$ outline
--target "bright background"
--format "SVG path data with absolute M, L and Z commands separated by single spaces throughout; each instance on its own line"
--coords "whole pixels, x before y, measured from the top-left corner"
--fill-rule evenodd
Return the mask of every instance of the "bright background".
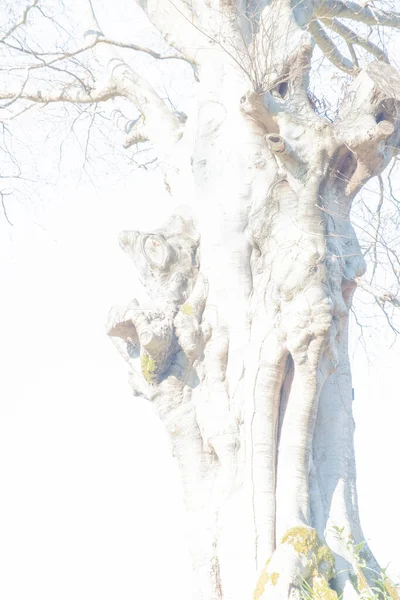
M 7 197 L 8 213 L 15 227 L 0 218 L 0 334 L 0 418 L 0 597 L 4 600 L 114 600 L 167 598 L 190 599 L 190 567 L 182 515 L 183 507 L 176 465 L 170 455 L 169 442 L 149 403 L 131 396 L 125 364 L 104 332 L 104 321 L 112 304 L 125 303 L 135 296 L 136 279 L 133 267 L 118 247 L 117 236 L 120 229 L 154 229 L 174 210 L 155 172 L 134 171 L 110 150 L 104 165 L 82 175 L 82 144 L 69 134 L 60 167 L 55 144 L 44 141 L 45 114 L 23 131 L 35 153 L 30 156 L 20 155 L 23 164 L 35 164 L 38 174 L 58 172 L 45 183 L 31 184 L 37 195 L 20 204 Z M 356 327 L 352 336 L 359 501 L 364 532 L 382 566 L 392 561 L 391 572 L 400 576 L 399 459 L 399 350 L 390 331 L 380 326 L 364 328 L 368 354 L 359 342 Z M 114 14 L 108 25 L 119 31 L 129 28 L 130 19 Z M 365 323 L 374 324 L 366 306 Z M 113 158 L 120 168 L 117 176 Z

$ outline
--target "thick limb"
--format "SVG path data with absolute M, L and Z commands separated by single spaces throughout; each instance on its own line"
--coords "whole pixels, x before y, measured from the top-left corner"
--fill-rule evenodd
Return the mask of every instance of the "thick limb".
M 276 491 L 277 431 L 280 396 L 285 370 L 287 351 L 275 331 L 271 331 L 263 341 L 259 353 L 257 371 L 255 377 L 253 393 L 254 409 L 251 425 L 251 462 L 253 493 L 253 500 L 256 536 L 256 561 L 258 569 L 266 561 L 275 548 Z
M 278 473 L 276 493 L 277 511 L 276 528 L 278 541 L 290 527 L 310 524 L 310 507 L 309 474 L 312 452 L 312 443 L 319 396 L 323 381 L 322 359 L 327 340 L 318 338 L 310 341 L 306 351 L 300 354 L 292 353 L 294 365 L 294 377 L 291 389 L 290 398 L 285 411 L 279 443 L 278 458 Z
M 338 368 L 328 378 L 321 392 L 313 446 L 313 460 L 321 494 L 321 505 L 315 525 L 320 533 L 324 535 L 327 543 L 334 554 L 336 571 L 335 586 L 339 594 L 343 594 L 343 600 L 357 597 L 363 591 L 362 587 L 375 585 L 375 580 L 382 578 L 381 569 L 365 542 L 359 519 L 356 485 L 356 470 L 354 448 L 354 420 L 352 416 L 352 407 L 353 395 L 350 364 L 348 354 L 348 316 L 342 317 L 339 347 L 341 359 Z M 360 568 L 354 551 L 355 545 L 363 543 L 362 558 L 366 565 L 366 569 Z
M 367 25 L 373 26 L 380 25 L 400 29 L 400 14 L 393 11 L 387 11 L 379 9 L 364 3 L 362 4 L 349 0 L 322 0 L 322 2 L 315 2 L 316 5 L 315 14 L 322 17 L 329 18 L 337 17 L 345 19 L 349 19 L 363 23 Z

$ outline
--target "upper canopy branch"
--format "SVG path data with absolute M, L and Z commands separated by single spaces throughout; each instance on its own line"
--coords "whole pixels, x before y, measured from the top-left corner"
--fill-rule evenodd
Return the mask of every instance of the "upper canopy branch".
M 113 97 L 119 95 L 116 86 L 111 83 L 101 88 L 89 90 L 72 88 L 67 86 L 60 89 L 50 89 L 52 90 L 37 89 L 37 84 L 35 89 L 25 81 L 19 88 L 15 86 L 7 86 L 7 90 L 0 89 L 0 100 L 10 100 L 13 102 L 20 99 L 43 104 L 61 102 L 84 104 L 100 102 L 106 101 Z
M 336 19 L 326 18 L 322 18 L 321 21 L 334 32 L 338 34 L 350 44 L 360 46 L 380 60 L 384 62 L 390 62 L 384 51 L 371 41 L 359 35 Z
M 337 17 L 347 19 L 351 19 L 372 26 L 380 25 L 400 29 L 400 14 L 393 11 L 386 11 L 377 9 L 373 6 L 365 5 L 363 6 L 350 0 L 322 0 L 317 6 L 315 10 L 315 14 L 320 17 L 329 18 Z
M 118 48 L 131 50 L 144 53 L 158 60 L 178 59 L 183 60 L 187 60 L 174 50 L 167 54 L 161 54 L 146 46 L 140 45 L 133 43 L 126 43 L 104 37 L 100 37 L 96 36 L 90 44 L 81 47 L 75 50 L 68 51 L 40 52 L 16 46 L 0 39 L 1 43 L 14 51 L 31 56 L 40 60 L 40 63 L 30 68 L 40 68 L 44 66 L 48 66 L 61 61 L 77 56 L 90 50 L 101 44 L 106 44 Z M 55 57 L 50 60 L 44 61 L 45 57 Z
M 226 2 L 222 0 L 211 0 L 205 3 L 200 0 L 193 0 L 189 3 L 182 0 L 136 0 L 152 24 L 159 32 L 169 45 L 177 49 L 184 56 L 186 60 L 194 65 L 210 64 L 214 70 L 216 65 L 215 57 L 216 53 L 221 53 L 224 58 L 232 60 L 238 66 L 247 72 L 249 68 L 249 54 L 243 34 L 238 23 L 239 12 L 234 2 Z
M 316 42 L 328 60 L 341 70 L 348 73 L 353 74 L 358 72 L 356 65 L 349 59 L 343 55 L 332 40 L 326 33 L 323 28 L 317 20 L 313 20 L 309 25 L 309 30 L 313 35 Z
M 2 105 L 2 109 L 19 100 L 26 100 L 36 103 L 44 104 L 60 102 L 83 104 L 89 104 L 107 101 L 115 97 L 124 97 L 128 99 L 136 106 L 143 116 L 146 123 L 146 133 L 139 141 L 144 141 L 149 139 L 156 144 L 163 144 L 170 143 L 179 139 L 183 126 L 178 116 L 174 114 L 148 82 L 134 71 L 125 63 L 119 59 L 113 59 L 111 66 L 110 80 L 104 85 L 96 87 L 65 84 L 58 88 L 38 88 L 37 83 L 33 84 L 28 77 L 20 84 L 7 85 L 7 89 L 0 89 L 0 100 L 9 100 L 9 102 Z
M 119 57 L 117 49 L 140 51 L 157 59 L 184 58 L 171 48 L 169 53 L 161 54 L 147 47 L 133 43 L 124 43 L 104 36 L 95 14 L 90 0 L 84 0 L 82 7 L 86 13 L 82 19 L 86 29 L 84 45 L 73 50 L 59 51 L 32 50 L 26 43 L 9 43 L 3 38 L 0 42 L 15 57 L 21 58 L 8 69 L 10 79 L 0 91 L 0 100 L 7 101 L 1 103 L 0 107 L 5 108 L 20 100 L 43 104 L 61 102 L 84 104 L 103 102 L 112 98 L 123 97 L 132 102 L 142 115 L 142 130 L 140 136 L 136 135 L 136 141 L 151 140 L 159 149 L 179 139 L 182 131 L 182 123 L 178 116 L 174 114 L 150 83 Z M 79 70 L 75 58 L 91 50 L 94 52 L 106 76 L 97 82 L 97 74 L 92 69 L 90 64 L 79 63 Z M 53 80 L 46 69 L 56 70 L 62 75 L 58 82 Z M 37 5 L 39 0 L 35 0 L 25 11 L 20 24 L 24 24 L 30 9 Z M 33 72 L 42 74 L 43 84 L 30 76 Z M 12 71 L 25 73 L 18 81 L 13 75 Z
M 169 109 L 164 101 L 149 83 L 122 60 L 118 58 L 115 58 L 110 61 L 111 78 L 117 87 L 119 95 L 123 96 L 132 102 L 138 109 L 144 117 L 145 125 L 145 132 L 142 130 L 143 136 L 142 142 L 149 139 L 157 145 L 164 146 L 178 140 L 182 134 L 182 124 L 178 116 Z
M 0 39 L 1 42 L 3 42 L 15 32 L 17 28 L 21 26 L 26 24 L 28 15 L 30 11 L 38 5 L 39 1 L 40 0 L 33 0 L 32 4 L 27 5 L 23 12 L 21 19 L 12 26 L 9 29 Z
M 207 37 L 204 32 L 204 24 L 202 25 L 199 20 L 199 14 L 197 13 L 195 3 L 190 6 L 186 3 L 179 0 L 137 0 L 137 3 L 145 13 L 152 24 L 159 32 L 167 43 L 178 50 L 190 63 L 197 63 L 198 52 L 198 48 L 203 48 L 207 41 Z M 207 5 L 203 3 L 202 10 L 203 19 L 209 11 Z
M 371 295 L 382 304 L 389 303 L 398 309 L 400 306 L 400 300 L 398 296 L 388 290 L 382 289 L 384 288 L 379 289 L 365 281 L 361 278 L 357 278 L 356 281 L 357 285 L 366 292 Z
M 140 112 L 143 118 L 140 137 L 136 135 L 133 142 L 131 134 L 124 147 L 129 147 L 132 143 L 136 142 L 151 140 L 155 145 L 164 146 L 179 139 L 182 133 L 183 123 L 179 116 L 171 111 L 163 100 L 149 83 L 120 58 L 114 58 L 109 61 L 108 69 L 109 77 L 107 82 L 100 85 L 93 84 L 92 81 L 86 81 L 65 69 L 57 69 L 62 73 L 73 77 L 73 83 L 67 81 L 62 83 L 57 87 L 44 86 L 38 88 L 38 83 L 30 80 L 30 72 L 33 67 L 27 67 L 25 78 L 19 83 L 14 82 L 7 85 L 5 89 L 0 89 L 0 100 L 8 101 L 0 105 L 3 109 L 20 100 L 43 104 L 61 102 L 81 104 L 92 104 L 109 100 L 118 97 L 124 97 L 131 101 Z M 40 65 L 49 68 L 56 68 L 52 62 Z

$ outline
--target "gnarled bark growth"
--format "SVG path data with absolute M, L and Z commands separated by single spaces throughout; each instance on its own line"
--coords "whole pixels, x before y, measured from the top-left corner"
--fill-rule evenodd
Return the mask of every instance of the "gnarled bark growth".
M 243 31 L 251 24 L 254 54 L 237 52 L 245 38 L 234 42 L 235 56 L 211 40 L 187 47 L 187 40 L 170 32 L 180 19 L 162 4 L 172 21 L 167 25 L 159 3 L 147 2 L 147 12 L 162 32 L 168 26 L 168 41 L 197 63 L 201 90 L 197 109 L 195 133 L 191 154 L 195 235 L 191 221 L 179 220 L 183 232 L 171 236 L 171 225 L 153 234 L 123 233 L 122 245 L 134 258 L 156 308 L 129 307 L 120 317 L 113 315 L 109 333 L 129 343 L 121 349 L 132 369 L 134 390 L 153 401 L 170 434 L 181 469 L 193 532 L 193 560 L 197 577 L 196 600 L 243 600 L 254 587 L 254 599 L 282 600 L 300 598 L 305 585 L 316 598 L 358 597 L 371 587 L 381 571 L 369 550 L 364 546 L 365 570 L 360 569 L 352 548 L 364 540 L 358 518 L 354 462 L 351 376 L 347 348 L 348 318 L 356 283 L 366 269 L 350 218 L 352 200 L 365 182 L 382 171 L 399 148 L 400 136 L 397 115 L 400 98 L 400 77 L 393 67 L 377 60 L 361 71 L 346 58 L 344 69 L 357 75 L 333 124 L 315 113 L 308 96 L 308 81 L 314 38 L 324 47 L 320 24 L 305 11 L 297 13 L 284 1 L 268 4 L 242 25 Z M 225 18 L 225 46 L 237 25 Z M 197 36 L 211 29 L 198 12 Z M 318 7 L 325 23 L 332 15 Z M 172 180 L 169 189 L 181 200 Z M 186 228 L 191 229 L 192 246 L 188 243 Z M 134 344 L 138 359 L 128 349 Z M 150 256 L 150 242 L 157 247 Z
M 361 572 L 350 548 L 364 540 L 358 519 L 354 463 L 351 377 L 347 349 L 348 315 L 356 282 L 366 268 L 350 219 L 351 201 L 366 181 L 383 170 L 399 147 L 400 137 L 397 114 L 400 98 L 400 75 L 390 66 L 376 60 L 357 76 L 334 124 L 316 115 L 307 97 L 307 74 L 313 39 L 299 28 L 297 40 L 268 87 L 271 92 L 249 89 L 219 110 L 217 97 L 224 94 L 226 79 L 219 90 L 204 88 L 204 100 L 199 103 L 197 132 L 193 152 L 194 189 L 202 212 L 196 215 L 198 238 L 190 221 L 178 216 L 165 229 L 150 234 L 122 233 L 121 244 L 134 259 L 156 308 L 130 307 L 120 315 L 113 313 L 109 333 L 128 342 L 121 348 L 134 374 L 134 390 L 153 401 L 168 430 L 181 468 L 188 508 L 195 528 L 193 555 L 198 578 L 197 598 L 218 600 L 248 598 L 251 578 L 261 571 L 254 598 L 272 600 L 298 598 L 305 583 L 318 598 L 356 597 L 371 584 L 379 569 L 371 553 L 363 548 L 368 568 Z M 225 135 L 240 129 L 240 146 L 232 145 L 233 167 L 220 162 Z M 231 541 L 229 529 L 242 518 L 252 534 Z M 227 81 L 249 85 L 239 69 L 230 63 Z M 280 95 L 275 82 L 285 80 L 285 93 Z M 137 360 L 129 349 L 137 347 Z
M 109 313 L 108 332 L 129 365 L 133 392 L 151 401 L 168 432 L 181 472 L 191 534 L 196 600 L 246 600 L 254 593 L 255 600 L 299 600 L 306 589 L 311 597 L 332 600 L 370 597 L 380 569 L 368 548 L 364 546 L 358 515 L 353 434 L 351 374 L 347 349 L 348 319 L 354 291 L 366 268 L 349 215 L 354 197 L 366 182 L 382 172 L 399 148 L 400 77 L 378 45 L 342 21 L 400 28 L 400 15 L 348 0 L 274 0 L 224 1 L 145 0 L 139 4 L 172 49 L 166 57 L 146 47 L 111 40 L 97 22 L 92 2 L 88 2 L 86 45 L 64 53 L 45 53 L 9 43 L 9 38 L 39 3 L 31 3 L 19 22 L 0 39 L 15 56 L 30 54 L 33 64 L 23 67 L 27 74 L 17 86 L 15 77 L 0 95 L 5 108 L 19 102 L 91 104 L 121 98 L 140 110 L 140 118 L 116 120 L 126 131 L 125 147 L 151 141 L 157 154 L 168 191 L 178 204 L 189 204 L 190 213 L 175 214 L 163 228 L 150 232 L 124 231 L 120 237 L 121 246 L 133 260 L 150 299 L 143 307 L 136 300 Z M 195 106 L 187 116 L 171 110 L 159 93 L 117 53 L 123 49 L 150 54 L 154 59 L 181 58 L 192 64 L 197 86 Z M 316 113 L 309 95 L 309 78 L 315 44 L 335 66 L 355 78 L 333 123 Z M 30 72 L 47 72 L 91 51 L 105 70 L 101 83 L 75 77 L 59 89 L 30 79 Z M 356 46 L 372 55 L 374 61 L 360 69 Z M 330 34 L 340 35 L 349 49 L 345 56 Z M 395 588 L 381 575 L 389 597 L 398 598 Z

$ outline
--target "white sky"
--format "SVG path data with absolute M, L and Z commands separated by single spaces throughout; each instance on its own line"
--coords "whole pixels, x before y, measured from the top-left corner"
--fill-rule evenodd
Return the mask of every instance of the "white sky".
M 9 600 L 39 597 L 43 600 L 130 598 L 152 599 L 171 590 L 177 600 L 189 597 L 188 576 L 189 564 L 186 556 L 178 475 L 169 451 L 168 440 L 150 405 L 131 396 L 124 363 L 104 333 L 104 321 L 112 302 L 129 299 L 133 293 L 130 279 L 133 269 L 117 245 L 117 233 L 121 228 L 138 226 L 138 214 L 130 193 L 99 196 L 92 191 L 64 189 L 64 194 L 40 216 L 47 231 L 21 218 L 9 241 L 3 234 L 1 256 L 8 255 L 8 263 L 2 266 L 1 327 L 1 363 L 5 372 L 1 379 L 0 477 L 2 493 L 0 497 L 0 562 L 2 566 L 0 597 Z M 147 184 L 141 192 L 153 214 L 167 212 L 157 203 Z
M 158 597 L 186 600 L 190 597 L 190 566 L 187 552 L 179 478 L 164 431 L 148 403 L 131 397 L 125 364 L 104 332 L 104 321 L 111 305 L 129 301 L 135 294 L 135 270 L 118 247 L 117 236 L 121 229 L 157 227 L 174 210 L 150 174 L 139 172 L 116 183 L 105 175 L 96 179 L 96 186 L 80 184 L 66 173 L 54 188 L 43 189 L 42 203 L 33 210 L 11 205 L 10 214 L 17 224 L 11 229 L 3 220 L 0 225 L 0 275 L 3 289 L 0 298 L 0 362 L 3 367 L 0 382 L 0 562 L 1 566 L 0 597 L 5 600 L 51 600 L 130 599 L 153 600 Z M 400 521 L 398 514 L 400 490 L 398 424 L 400 420 L 398 381 L 399 347 L 388 348 L 392 338 L 383 333 L 378 341 L 369 340 L 370 365 L 362 348 L 354 342 L 353 361 L 359 498 L 364 532 L 382 565 L 393 562 L 393 571 L 400 574 Z

